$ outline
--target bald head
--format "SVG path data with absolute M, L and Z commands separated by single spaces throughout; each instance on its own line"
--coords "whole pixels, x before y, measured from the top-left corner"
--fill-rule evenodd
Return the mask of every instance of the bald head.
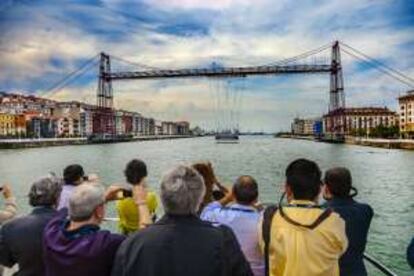
M 233 186 L 233 193 L 237 203 L 244 205 L 250 205 L 256 201 L 258 197 L 258 186 L 256 181 L 253 177 L 246 175 L 244 175 L 239 177 L 236 181 Z

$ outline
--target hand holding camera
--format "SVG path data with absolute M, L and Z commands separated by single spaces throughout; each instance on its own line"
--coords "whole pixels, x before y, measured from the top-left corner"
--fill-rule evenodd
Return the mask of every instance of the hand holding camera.
M 13 196 L 10 186 L 7 184 L 4 185 L 0 187 L 0 191 L 3 195 L 4 198 L 7 199 L 12 197 Z

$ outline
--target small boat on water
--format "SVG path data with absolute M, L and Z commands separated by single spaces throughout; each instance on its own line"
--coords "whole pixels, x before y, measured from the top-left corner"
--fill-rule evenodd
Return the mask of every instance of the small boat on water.
M 327 135 L 319 137 L 315 140 L 328 143 L 338 144 L 342 144 L 345 143 L 345 136 L 340 134 L 336 134 L 334 135 Z
M 219 143 L 238 143 L 239 141 L 239 134 L 236 132 L 224 132 L 222 133 L 217 133 L 215 136 L 216 142 Z

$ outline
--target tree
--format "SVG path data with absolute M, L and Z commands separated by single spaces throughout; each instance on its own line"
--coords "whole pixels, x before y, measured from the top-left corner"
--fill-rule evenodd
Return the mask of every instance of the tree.
M 397 126 L 393 126 L 387 127 L 383 125 L 379 125 L 371 130 L 369 136 L 375 138 L 395 138 L 399 136 L 399 127 Z

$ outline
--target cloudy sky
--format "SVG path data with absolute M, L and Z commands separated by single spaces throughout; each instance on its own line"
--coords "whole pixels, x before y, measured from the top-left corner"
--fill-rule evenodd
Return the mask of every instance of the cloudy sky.
M 81 100 L 95 104 L 97 64 L 93 64 L 79 77 L 61 89 L 50 90 L 53 85 L 102 51 L 132 62 L 159 68 L 209 67 L 214 63 L 223 66 L 239 66 L 267 64 L 311 50 L 336 40 L 340 40 L 370 56 L 414 78 L 414 1 L 384 0 L 303 0 L 298 1 L 280 0 L 28 0 L 1 0 L 0 5 L 0 90 L 35 94 L 59 100 Z M 311 75 L 252 77 L 241 79 L 214 80 L 203 78 L 171 80 L 120 81 L 114 82 L 115 107 L 137 111 L 161 119 L 186 119 L 205 128 L 215 128 L 224 115 L 217 109 L 226 105 L 236 112 L 242 130 L 255 130 L 276 131 L 289 128 L 290 120 L 296 116 L 316 116 L 328 111 L 329 76 L 325 74 Z M 408 86 L 343 53 L 343 62 L 347 106 L 388 106 L 395 110 L 397 103 L 395 98 L 409 90 Z M 113 70 L 142 70 L 146 68 L 129 65 L 113 59 Z M 329 49 L 303 63 L 329 63 Z

